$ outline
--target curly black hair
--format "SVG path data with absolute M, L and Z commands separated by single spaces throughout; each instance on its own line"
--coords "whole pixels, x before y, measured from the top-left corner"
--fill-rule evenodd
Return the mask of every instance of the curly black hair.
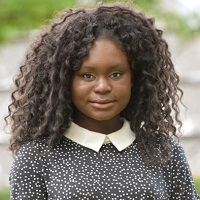
M 178 137 L 176 123 L 181 127 L 181 122 L 179 119 L 179 103 L 182 97 L 182 91 L 178 86 L 179 78 L 175 71 L 174 66 L 171 60 L 171 55 L 168 49 L 168 45 L 162 37 L 163 31 L 156 28 L 153 18 L 146 17 L 143 13 L 136 11 L 131 7 L 126 5 L 116 5 L 101 5 L 96 8 L 84 9 L 69 9 L 62 12 L 41 32 L 31 44 L 24 61 L 20 68 L 20 72 L 18 76 L 15 80 L 16 89 L 12 94 L 12 102 L 9 106 L 9 114 L 5 120 L 11 122 L 11 132 L 10 149 L 15 153 L 19 150 L 20 146 L 29 141 L 35 141 L 44 139 L 47 144 L 51 148 L 58 144 L 63 135 L 64 131 L 69 128 L 71 120 L 73 122 L 73 113 L 74 109 L 70 94 L 70 89 L 71 79 L 75 71 L 79 69 L 83 58 L 86 57 L 91 46 L 97 39 L 104 38 L 109 39 L 121 45 L 127 56 L 132 71 L 134 75 L 131 99 L 128 105 L 120 115 L 130 121 L 130 126 L 132 130 L 136 135 L 139 150 L 141 155 L 147 163 L 165 163 L 170 159 L 171 153 L 171 149 L 169 138 L 172 136 Z

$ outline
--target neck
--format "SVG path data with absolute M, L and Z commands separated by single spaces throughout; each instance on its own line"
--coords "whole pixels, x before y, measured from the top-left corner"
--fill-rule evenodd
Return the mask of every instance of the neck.
M 80 126 L 84 128 L 94 132 L 98 132 L 104 134 L 109 134 L 113 132 L 118 131 L 123 125 L 123 123 L 119 116 L 113 119 L 109 120 L 96 120 L 92 119 L 88 120 L 84 120 L 80 118 L 80 120 L 78 117 L 74 119 L 74 123 L 75 123 Z

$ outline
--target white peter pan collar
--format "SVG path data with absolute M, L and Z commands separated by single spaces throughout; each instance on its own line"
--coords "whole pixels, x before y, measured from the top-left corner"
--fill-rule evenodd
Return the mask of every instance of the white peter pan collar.
M 130 125 L 128 121 L 124 119 L 124 123 L 121 129 L 115 132 L 106 135 L 101 133 L 90 131 L 86 129 L 79 126 L 73 122 L 72 122 L 70 127 L 64 134 L 64 136 L 73 141 L 83 146 L 98 152 L 104 143 L 105 144 L 111 143 L 119 150 L 117 151 L 121 151 L 130 146 L 135 139 L 135 133 L 130 129 Z

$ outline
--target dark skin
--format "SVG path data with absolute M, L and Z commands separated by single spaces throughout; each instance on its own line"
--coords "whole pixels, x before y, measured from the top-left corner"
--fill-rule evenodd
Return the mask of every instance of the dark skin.
M 118 130 L 123 126 L 123 122 L 120 119 L 117 115 L 115 119 L 107 120 L 103 120 L 99 121 L 92 119 L 91 118 L 87 120 L 87 118 L 85 115 L 84 117 L 82 113 L 79 113 L 75 118 L 74 122 L 79 125 L 79 126 L 87 129 L 91 131 L 97 132 L 105 134 L 109 134 Z
M 79 70 L 75 73 L 72 79 L 72 85 L 71 89 L 72 101 L 76 108 L 74 122 L 80 126 L 89 130 L 101 133 L 106 134 L 117 131 L 121 128 L 123 124 L 120 118 L 120 114 L 124 109 L 127 105 L 130 99 L 131 95 L 131 87 L 132 81 L 131 70 L 129 65 L 127 56 L 119 45 L 110 40 L 106 39 L 100 39 L 95 41 L 91 48 L 90 48 L 88 56 L 84 59 Z

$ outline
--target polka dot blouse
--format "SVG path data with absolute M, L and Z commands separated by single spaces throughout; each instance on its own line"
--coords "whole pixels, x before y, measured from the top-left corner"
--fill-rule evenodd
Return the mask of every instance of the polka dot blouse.
M 138 154 L 137 139 L 129 146 L 124 150 L 118 151 L 115 146 L 111 143 L 103 145 L 98 153 L 77 143 L 63 136 L 62 141 L 51 152 L 47 147 L 45 143 L 39 142 L 33 145 L 29 142 L 21 148 L 12 166 L 10 177 L 11 195 L 11 200 L 90 200 L 174 200 L 195 200 L 200 199 L 196 193 L 188 164 L 182 147 L 173 140 L 170 141 L 173 149 L 173 154 L 169 166 L 167 167 L 160 166 L 152 167 L 146 165 Z

